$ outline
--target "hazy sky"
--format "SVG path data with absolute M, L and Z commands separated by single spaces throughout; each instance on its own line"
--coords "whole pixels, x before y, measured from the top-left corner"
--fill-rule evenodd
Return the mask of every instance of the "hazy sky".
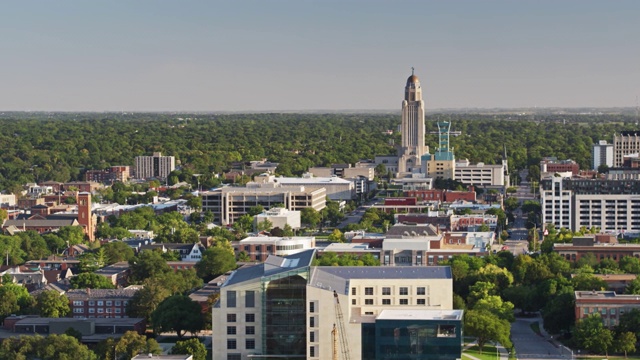
M 636 97 L 640 95 L 640 1 L 545 0 L 515 1 L 374 1 L 306 1 L 302 0 L 216 1 L 109 0 L 105 1 L 0 1 L 0 110 L 110 111 L 249 111 L 335 109 L 400 109 L 405 82 L 413 66 L 421 81 L 427 108 L 597 107 L 636 106 Z

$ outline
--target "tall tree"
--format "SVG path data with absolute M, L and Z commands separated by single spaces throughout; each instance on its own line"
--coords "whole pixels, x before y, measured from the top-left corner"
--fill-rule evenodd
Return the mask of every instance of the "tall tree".
M 203 252 L 202 259 L 195 265 L 198 276 L 206 280 L 209 280 L 236 268 L 237 266 L 234 252 L 230 245 L 226 242 L 218 241 L 215 246 L 209 248 Z
M 475 337 L 481 353 L 484 345 L 489 341 L 495 341 L 501 343 L 507 350 L 513 346 L 510 340 L 510 325 L 508 321 L 501 319 L 497 316 L 489 312 L 485 311 L 469 310 L 465 312 L 464 323 L 465 333 Z
M 51 317 L 55 318 L 59 317 L 63 317 L 68 314 L 70 310 L 68 297 L 54 290 L 47 290 L 42 292 L 37 296 L 35 308 L 41 317 Z
M 622 332 L 617 334 L 614 343 L 614 347 L 616 351 L 625 353 L 625 360 L 627 357 L 627 352 L 636 352 L 636 344 L 637 340 L 636 335 L 632 332 Z
M 93 273 L 82 273 L 76 276 L 75 276 L 70 279 L 71 289 L 81 289 L 85 288 L 98 289 L 111 289 L 115 288 L 115 287 L 110 279 L 104 276 Z
M 612 331 L 604 327 L 602 320 L 599 313 L 594 313 L 576 323 L 574 335 L 579 346 L 589 351 L 600 354 L 604 353 L 608 358 L 608 352 L 612 349 L 613 343 L 613 335 Z
M 188 296 L 180 295 L 174 295 L 161 302 L 151 316 L 152 323 L 156 331 L 161 332 L 175 331 L 180 340 L 186 332 L 194 333 L 202 329 L 204 325 L 201 313 L 201 306 L 192 300 Z

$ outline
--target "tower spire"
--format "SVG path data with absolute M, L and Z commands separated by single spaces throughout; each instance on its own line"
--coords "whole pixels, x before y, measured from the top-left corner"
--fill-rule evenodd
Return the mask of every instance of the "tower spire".
M 414 74 L 414 67 L 411 67 L 412 73 L 412 77 Z

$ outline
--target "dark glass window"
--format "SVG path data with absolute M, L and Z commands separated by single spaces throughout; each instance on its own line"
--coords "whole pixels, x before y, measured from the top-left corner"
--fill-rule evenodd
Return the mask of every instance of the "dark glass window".
M 406 287 L 400 287 L 399 290 L 399 295 L 408 295 L 408 288 Z
M 389 287 L 383 287 L 382 290 L 382 295 L 391 295 L 391 288 Z
M 298 275 L 292 275 L 286 277 L 269 281 L 265 294 L 265 306 L 264 310 L 265 318 L 264 340 L 266 344 L 265 355 L 295 355 L 304 357 L 306 353 L 307 334 L 305 320 L 307 313 L 306 287 L 307 283 L 306 279 Z
M 255 339 L 246 339 L 246 349 L 255 349 Z
M 255 291 L 246 291 L 245 294 L 245 307 L 250 308 L 256 307 L 255 306 Z
M 253 326 L 246 326 L 245 330 L 245 334 L 248 335 L 254 335 L 255 333 L 255 327 Z
M 227 339 L 227 349 L 236 349 L 237 347 L 237 343 L 236 339 Z
M 236 291 L 227 291 L 227 307 L 230 308 L 235 308 L 236 306 Z
M 246 315 L 245 313 L 245 322 L 255 322 L 255 314 L 251 313 L 247 313 Z
M 425 287 L 417 287 L 417 295 L 424 295 L 426 294 Z
M 237 331 L 236 333 L 236 326 L 227 326 L 227 335 L 236 335 Z
M 227 314 L 227 322 L 236 322 L 236 314 Z
M 373 299 L 365 299 L 365 305 L 373 305 Z
M 365 295 L 373 295 L 373 287 L 365 287 Z
M 408 305 L 408 299 L 400 299 L 399 301 L 400 305 Z
M 385 305 L 389 305 L 391 304 L 391 300 L 389 299 L 382 299 L 382 304 Z

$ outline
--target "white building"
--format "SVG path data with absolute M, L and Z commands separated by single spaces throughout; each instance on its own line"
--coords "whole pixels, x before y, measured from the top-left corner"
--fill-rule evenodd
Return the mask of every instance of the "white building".
M 272 228 L 279 227 L 277 228 L 283 229 L 287 224 L 293 229 L 301 229 L 301 219 L 300 221 L 301 211 L 291 211 L 284 208 L 276 207 L 265 211 L 262 213 L 254 216 L 254 230 L 257 229 L 259 223 L 267 220 L 272 223 Z
M 505 186 L 505 181 L 508 181 L 505 176 L 506 170 L 506 161 L 499 165 L 489 165 L 481 162 L 476 164 L 471 164 L 468 159 L 456 161 L 454 172 L 454 179 L 461 182 L 466 185 L 485 186 Z
M 340 178 L 336 176 L 326 177 L 315 177 L 310 173 L 305 173 L 302 178 L 288 177 L 275 177 L 274 175 L 266 174 L 259 175 L 254 178 L 255 183 L 262 184 L 279 184 L 282 186 L 304 186 L 307 190 L 326 189 L 326 196 L 331 200 L 352 200 L 355 196 L 355 184 L 351 181 Z
M 299 211 L 307 207 L 320 211 L 326 206 L 326 188 L 312 189 L 301 186 L 283 186 L 277 183 L 262 184 L 250 183 L 245 187 L 225 187 L 202 193 L 202 211 L 211 211 L 215 217 L 215 221 L 223 225 L 232 224 L 241 216 L 248 213 L 252 207 L 260 205 L 264 208 L 269 209 L 276 205 L 284 205 L 284 207 L 293 211 Z
M 597 171 L 600 165 L 606 165 L 610 168 L 614 166 L 614 151 L 613 144 L 607 144 L 607 140 L 601 140 L 596 144 L 592 145 L 592 169 Z
M 399 341 L 408 344 L 419 335 L 410 333 L 410 329 L 433 329 L 433 339 L 422 338 L 414 348 L 427 345 L 430 340 L 433 347 L 440 342 L 450 343 L 451 355 L 438 354 L 440 359 L 455 359 L 461 357 L 462 335 L 460 331 L 462 312 L 451 310 L 453 305 L 452 275 L 449 267 L 318 267 L 310 266 L 315 254 L 314 249 L 286 257 L 270 256 L 265 263 L 235 270 L 220 288 L 220 300 L 212 307 L 212 328 L 221 330 L 214 332 L 212 345 L 213 359 L 284 358 L 329 359 L 335 351 L 347 354 L 353 359 L 375 359 L 387 351 L 386 341 Z M 427 325 L 426 321 L 437 319 L 441 322 Z M 400 323 L 406 320 L 417 323 Z M 344 340 L 338 345 L 338 337 Z M 394 335 L 393 327 L 398 329 Z
M 162 156 L 160 152 L 154 152 L 152 156 L 137 156 L 135 159 L 135 179 L 146 179 L 151 178 L 166 179 L 173 170 L 175 170 L 175 157 L 171 156 Z
M 0 207 L 12 207 L 16 205 L 16 196 L 13 194 L 0 194 Z
M 557 229 L 564 228 L 571 229 L 572 209 L 572 191 L 563 188 L 563 177 L 552 177 L 548 179 L 550 187 L 544 189 L 541 185 L 540 192 L 540 200 L 542 215 L 542 224 L 554 224 Z

